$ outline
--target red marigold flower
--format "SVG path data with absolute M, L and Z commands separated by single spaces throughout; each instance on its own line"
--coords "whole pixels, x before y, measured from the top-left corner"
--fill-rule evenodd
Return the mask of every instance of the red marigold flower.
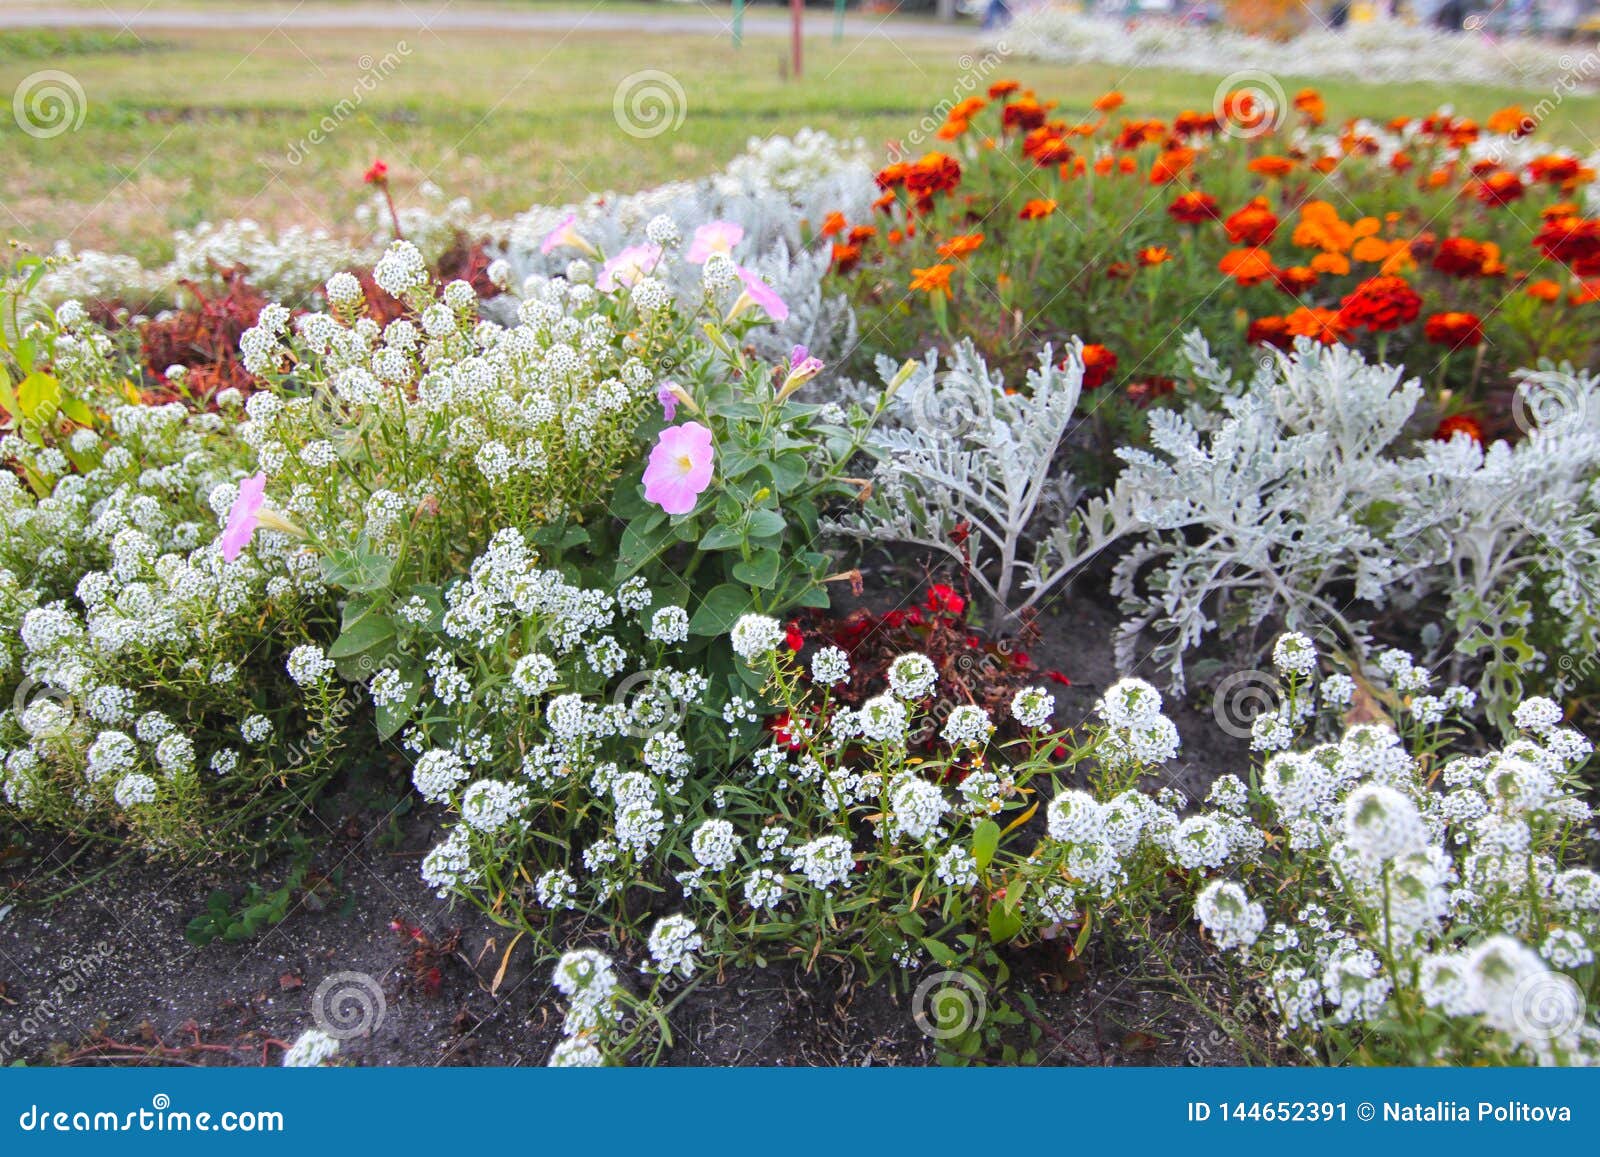
M 1350 328 L 1365 328 L 1372 332 L 1388 332 L 1417 319 L 1423 301 L 1404 279 L 1394 276 L 1377 276 L 1361 282 L 1352 293 L 1343 298 L 1340 311 L 1341 323 Z
M 1196 224 L 1219 217 L 1217 200 L 1209 194 L 1198 191 L 1190 191 L 1180 195 L 1168 205 L 1167 212 L 1177 222 L 1187 224 Z
M 1284 318 L 1277 316 L 1265 316 L 1252 320 L 1249 324 L 1246 336 L 1248 343 L 1254 345 L 1267 345 L 1286 350 L 1292 348 L 1292 337 Z
M 1540 301 L 1548 303 L 1557 301 L 1561 296 L 1562 291 L 1559 283 L 1550 279 L 1540 279 L 1530 283 L 1523 289 L 1526 295 Z
M 1585 277 L 1600 274 L 1600 220 L 1582 218 L 1574 215 L 1554 218 L 1546 221 L 1534 240 L 1534 244 L 1544 256 L 1567 266 L 1580 276 Z
M 1115 370 L 1118 363 L 1118 356 L 1106 346 L 1098 344 L 1085 344 L 1082 351 L 1082 358 L 1084 366 L 1084 375 L 1082 388 L 1086 391 L 1091 391 L 1103 385 Z
M 1152 164 L 1149 180 L 1151 184 L 1167 184 L 1175 180 L 1191 166 L 1196 156 L 1195 150 L 1187 147 L 1176 147 L 1167 149 L 1157 156 Z
M 991 85 L 988 90 L 989 97 L 995 99 L 1001 99 L 1017 91 L 1021 87 L 1018 81 L 1006 79 L 998 81 Z
M 1554 154 L 1547 154 L 1533 159 L 1527 164 L 1530 175 L 1535 180 L 1559 186 L 1580 176 L 1581 166 L 1576 158 Z
M 1505 171 L 1491 173 L 1477 182 L 1474 192 L 1480 202 L 1492 206 L 1504 206 L 1522 197 L 1526 190 L 1517 174 Z
M 1005 130 L 1026 132 L 1039 127 L 1045 123 L 1048 113 L 1047 108 L 1031 95 L 1025 95 L 1005 105 L 1002 114 L 1002 125 Z
M 1480 318 L 1469 312 L 1452 311 L 1432 315 L 1424 322 L 1424 336 L 1428 341 L 1455 349 L 1478 346 L 1483 340 Z
M 1224 224 L 1230 240 L 1236 245 L 1260 246 L 1272 241 L 1280 220 L 1270 209 L 1266 199 L 1258 197 L 1228 217 Z
M 1504 267 L 1500 264 L 1498 247 L 1490 243 L 1483 243 L 1467 237 L 1449 237 L 1440 242 L 1432 260 L 1432 267 L 1451 276 L 1466 277 L 1491 276 L 1503 272 Z
M 1147 246 L 1139 251 L 1138 258 L 1141 266 L 1153 266 L 1167 263 L 1173 259 L 1170 250 L 1163 246 Z
M 1293 266 L 1275 270 L 1273 276 L 1274 283 L 1284 292 L 1297 297 L 1313 288 L 1318 284 L 1320 277 L 1316 270 L 1305 266 Z
M 1153 375 L 1145 380 L 1130 383 L 1126 390 L 1127 398 L 1142 408 L 1146 407 L 1155 400 L 1170 394 L 1176 390 L 1177 382 L 1168 376 Z
M 1021 220 L 1035 220 L 1044 218 L 1054 213 L 1057 208 L 1057 202 L 1053 199 L 1038 198 L 1028 200 L 1022 207 L 1018 215 Z
M 1458 414 L 1447 417 L 1441 421 L 1431 437 L 1435 440 L 1448 442 L 1458 434 L 1463 434 L 1470 438 L 1480 446 L 1484 445 L 1484 433 L 1481 425 L 1475 418 L 1465 414 Z
M 862 254 L 861 246 L 856 245 L 839 243 L 832 246 L 832 260 L 834 268 L 840 273 L 847 273 L 854 269 L 859 262 Z

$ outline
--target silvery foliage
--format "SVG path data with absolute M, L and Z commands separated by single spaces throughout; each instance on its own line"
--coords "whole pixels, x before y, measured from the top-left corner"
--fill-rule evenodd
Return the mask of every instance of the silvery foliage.
M 1332 632 L 1357 648 L 1365 643 L 1370 609 L 1437 599 L 1447 602 L 1456 665 L 1485 661 L 1484 688 L 1491 703 L 1514 703 L 1518 674 L 1546 662 L 1527 637 L 1535 588 L 1558 616 L 1562 646 L 1588 654 L 1600 640 L 1600 600 L 1591 593 L 1600 570 L 1600 541 L 1594 532 L 1600 500 L 1600 390 L 1593 376 L 1548 368 L 1525 374 L 1519 386 L 1519 410 L 1531 416 L 1529 435 L 1515 446 L 1498 441 L 1486 451 L 1467 438 L 1416 443 L 1403 436 L 1423 391 L 1398 368 L 1368 364 L 1358 351 L 1300 341 L 1294 351 L 1265 358 L 1249 382 L 1235 382 L 1196 333 L 1184 341 L 1194 378 L 1218 396 L 1222 413 L 1152 411 L 1149 450 L 1126 448 L 1115 492 L 1147 529 L 1116 566 L 1112 589 L 1129 615 L 1118 641 L 1118 662 L 1129 663 L 1147 633 L 1160 636 L 1154 654 L 1182 687 L 1184 654 L 1220 625 L 1236 630 L 1268 623 Z
M 942 371 L 936 351 L 903 369 L 881 356 L 876 367 L 887 386 L 903 377 L 891 400 L 891 409 L 867 448 L 878 460 L 870 496 L 860 510 L 830 524 L 834 530 L 865 539 L 906 543 L 939 551 L 970 570 L 973 580 L 993 604 L 997 621 L 1034 606 L 1079 566 L 1130 528 L 1129 513 L 1114 496 L 1080 503 L 1072 477 L 1053 468 L 1071 425 L 1083 384 L 1082 343 L 1074 343 L 1061 367 L 1047 345 L 1021 390 L 1011 394 L 968 340 L 956 345 Z
M 768 282 L 792 311 L 786 322 L 757 328 L 747 339 L 762 358 L 784 359 L 798 343 L 826 361 L 856 345 L 856 322 L 845 295 L 825 293 L 823 282 L 831 263 L 831 247 L 826 240 L 808 245 L 808 238 L 830 212 L 840 211 L 852 222 L 868 219 L 877 188 L 859 144 L 840 143 L 824 133 L 803 130 L 793 138 L 753 139 L 746 152 L 722 171 L 703 180 L 674 182 L 633 195 L 592 197 L 582 205 L 532 210 L 513 221 L 498 252 L 509 264 L 515 285 L 530 275 L 561 276 L 574 253 L 566 248 L 542 255 L 539 243 L 567 213 L 577 213 L 576 229 L 604 254 L 646 241 L 645 229 L 652 219 L 663 214 L 675 223 L 687 244 L 697 227 L 712 221 L 730 221 L 742 226 L 746 234 L 732 254 L 735 260 Z M 678 261 L 663 276 L 687 308 L 698 309 L 703 297 L 698 265 Z

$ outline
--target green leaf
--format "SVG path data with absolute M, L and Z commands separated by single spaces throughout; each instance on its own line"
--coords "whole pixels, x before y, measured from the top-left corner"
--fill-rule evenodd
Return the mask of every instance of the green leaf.
M 1004 943 L 1012 939 L 1022 930 L 1023 920 L 1019 914 L 1008 911 L 1004 906 L 996 904 L 989 909 L 988 921 L 990 940 L 997 944 Z
M 998 848 L 1001 832 L 999 826 L 992 820 L 985 820 L 975 827 L 973 838 L 972 853 L 980 872 L 986 870 Z
M 30 420 L 36 420 L 47 416 L 56 409 L 60 396 L 59 382 L 52 376 L 42 372 L 35 372 L 27 375 L 17 387 L 17 404 L 23 417 Z
M 699 549 L 707 551 L 735 549 L 743 543 L 744 536 L 739 527 L 724 525 L 719 523 L 711 527 L 699 541 Z
M 393 567 L 393 560 L 382 555 L 349 551 L 337 551 L 322 560 L 322 575 L 327 584 L 355 593 L 375 592 L 387 587 Z
M 747 588 L 725 583 L 712 588 L 705 596 L 691 618 L 690 629 L 691 634 L 707 636 L 725 634 L 742 615 L 750 611 L 753 605 L 751 594 Z
M 397 635 L 397 628 L 392 618 L 381 614 L 367 614 L 343 630 L 339 636 L 330 646 L 327 653 L 330 658 L 337 659 L 358 656 L 383 647 L 393 642 Z
M 920 943 L 933 959 L 940 965 L 947 968 L 955 966 L 959 959 L 958 955 L 947 945 L 939 941 L 929 938 L 923 938 Z
M 755 552 L 751 559 L 739 561 L 731 570 L 734 578 L 753 587 L 770 590 L 775 584 L 782 562 L 782 557 L 777 551 L 769 548 L 764 548 Z
M 751 513 L 748 524 L 748 533 L 751 538 L 760 538 L 782 534 L 787 524 L 782 514 L 774 510 L 758 509 Z
M 777 457 L 768 465 L 773 477 L 775 487 L 780 494 L 788 494 L 804 485 L 809 475 L 809 464 L 802 454 L 785 454 Z

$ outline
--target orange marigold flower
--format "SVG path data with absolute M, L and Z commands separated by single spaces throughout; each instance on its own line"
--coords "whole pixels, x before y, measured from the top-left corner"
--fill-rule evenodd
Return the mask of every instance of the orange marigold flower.
M 1451 311 L 1432 315 L 1424 323 L 1424 336 L 1429 342 L 1448 346 L 1453 349 L 1478 346 L 1483 340 L 1480 318 L 1469 312 Z
M 1001 99 L 1017 91 L 1020 87 L 1020 82 L 1007 79 L 998 81 L 991 85 L 988 90 L 989 97 L 995 99 Z
M 1220 215 L 1216 199 L 1209 194 L 1198 191 L 1191 191 L 1181 194 L 1168 205 L 1167 212 L 1177 222 L 1188 224 L 1197 224 L 1207 220 L 1214 220 Z
M 1295 94 L 1293 101 L 1295 108 L 1301 112 L 1312 125 L 1321 125 L 1325 119 L 1325 104 L 1320 94 L 1314 88 L 1304 88 Z
M 1436 188 L 1442 188 L 1450 184 L 1454 178 L 1453 166 L 1445 166 L 1433 169 L 1424 180 L 1426 187 Z
M 1292 159 L 1276 155 L 1268 154 L 1252 159 L 1247 165 L 1248 170 L 1254 173 L 1271 178 L 1283 177 L 1293 171 L 1296 163 Z
M 878 231 L 877 226 L 867 225 L 859 225 L 851 228 L 848 237 L 850 243 L 859 245 L 875 237 Z
M 1084 344 L 1082 351 L 1082 359 L 1084 367 L 1083 390 L 1088 391 L 1096 389 L 1105 383 L 1118 365 L 1118 356 L 1106 346 L 1098 344 Z
M 983 244 L 985 234 L 979 233 L 954 236 L 937 247 L 937 252 L 940 257 L 951 259 L 958 258 L 976 251 Z
M 1107 113 L 1113 111 L 1125 103 L 1125 98 L 1120 92 L 1113 90 L 1107 92 L 1095 100 L 1092 105 L 1096 110 Z
M 1333 276 L 1341 276 L 1349 273 L 1351 268 L 1348 258 L 1339 253 L 1324 252 L 1316 254 L 1310 260 L 1310 267 L 1318 273 Z
M 935 134 L 938 139 L 947 141 L 956 139 L 968 131 L 969 124 L 966 120 L 948 119 L 940 127 Z
M 1525 193 L 1525 189 L 1519 177 L 1513 172 L 1501 171 L 1490 174 L 1478 181 L 1474 190 L 1477 199 L 1484 204 L 1494 206 L 1504 206 L 1522 197 Z
M 1276 270 L 1271 257 L 1265 249 L 1258 247 L 1247 247 L 1232 250 L 1222 257 L 1218 265 L 1220 271 L 1234 278 L 1240 285 L 1247 286 L 1256 284 L 1272 276 Z
M 1397 173 L 1404 173 L 1414 167 L 1414 162 L 1410 155 L 1403 151 L 1396 151 L 1390 159 L 1390 168 Z
M 832 262 L 835 269 L 840 273 L 848 273 L 858 264 L 862 253 L 861 246 L 843 243 L 837 243 L 832 246 Z
M 1291 236 L 1292 241 L 1297 247 L 1321 249 L 1326 253 L 1342 253 L 1350 247 L 1356 236 L 1354 228 L 1341 220 L 1335 207 L 1326 201 L 1310 200 L 1301 207 L 1299 219 Z
M 1248 89 L 1239 89 L 1227 94 L 1221 104 L 1222 118 L 1243 129 L 1254 130 L 1268 125 L 1269 119 L 1278 112 L 1269 102 L 1260 99 Z
M 1152 165 L 1150 175 L 1150 184 L 1166 184 L 1176 179 L 1192 165 L 1196 155 L 1195 150 L 1185 147 L 1176 147 L 1165 150 L 1157 156 Z
M 848 227 L 847 220 L 842 212 L 835 211 L 828 214 L 825 218 L 820 232 L 822 237 L 833 237 L 845 231 Z
M 887 214 L 891 211 L 897 200 L 895 193 L 890 191 L 877 198 L 872 204 L 872 208 L 876 211 L 882 212 Z
M 1271 210 L 1265 198 L 1258 197 L 1225 219 L 1224 225 L 1230 240 L 1236 245 L 1259 246 L 1271 242 L 1280 220 Z
M 1416 319 L 1420 312 L 1422 298 L 1400 277 L 1380 275 L 1361 282 L 1352 293 L 1341 299 L 1340 322 L 1348 328 L 1364 328 L 1374 333 L 1391 331 Z
M 886 166 L 876 174 L 876 182 L 879 188 L 886 189 L 891 189 L 899 185 L 904 184 L 911 170 L 911 163 L 902 161 L 897 161 Z
M 1274 277 L 1275 284 L 1286 293 L 1297 296 L 1315 287 L 1320 279 L 1316 271 L 1306 266 L 1294 266 L 1277 270 Z
M 1525 286 L 1524 291 L 1526 295 L 1542 302 L 1551 303 L 1556 301 L 1561 297 L 1562 291 L 1560 284 L 1552 279 L 1541 279 L 1532 282 Z
M 1287 350 L 1292 347 L 1292 336 L 1284 318 L 1276 316 L 1266 316 L 1250 321 L 1246 336 L 1248 344 L 1264 344 Z
M 1512 105 L 1497 110 L 1488 117 L 1486 124 L 1490 131 L 1494 133 L 1517 136 L 1527 135 L 1535 126 L 1533 121 L 1520 106 Z
M 966 98 L 956 104 L 950 111 L 947 119 L 967 121 L 987 106 L 987 102 L 984 98 L 974 95 Z
M 1569 297 L 1570 302 L 1575 305 L 1596 302 L 1600 302 L 1600 278 L 1582 281 Z
M 913 268 L 910 288 L 914 291 L 927 292 L 930 296 L 940 293 L 951 297 L 950 279 L 956 267 L 949 264 L 942 263 L 930 267 L 922 268 Z
M 1340 310 L 1302 307 L 1284 317 L 1285 327 L 1290 335 L 1310 337 L 1325 345 L 1339 344 L 1346 337 L 1346 329 L 1340 317 Z
M 1169 250 L 1163 246 L 1149 246 L 1140 250 L 1138 255 L 1139 263 L 1143 266 L 1153 266 L 1162 264 L 1172 260 L 1172 256 Z
M 1576 158 L 1553 153 L 1533 158 L 1528 165 L 1529 174 L 1534 180 L 1557 185 L 1572 181 L 1578 177 L 1582 167 Z
M 1022 207 L 1018 215 L 1021 220 L 1037 220 L 1053 214 L 1057 208 L 1057 202 L 1053 199 L 1037 198 L 1028 200 Z
M 1380 263 L 1385 261 L 1397 251 L 1408 248 L 1406 241 L 1385 239 L 1373 236 L 1366 236 L 1356 241 L 1350 252 L 1350 256 L 1356 261 L 1367 263 Z
M 1179 136 L 1187 136 L 1220 132 L 1220 125 L 1215 115 L 1210 113 L 1202 113 L 1191 110 L 1184 110 L 1173 119 L 1173 133 Z
M 1484 445 L 1484 433 L 1479 420 L 1465 414 L 1459 414 L 1446 417 L 1441 421 L 1432 436 L 1433 440 L 1448 442 L 1459 434 L 1469 438 L 1480 446 Z

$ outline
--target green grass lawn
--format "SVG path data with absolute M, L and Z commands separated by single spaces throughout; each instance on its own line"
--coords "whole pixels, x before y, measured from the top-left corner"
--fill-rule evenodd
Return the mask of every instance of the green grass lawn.
M 154 261 L 168 254 L 172 229 L 231 216 L 346 230 L 351 208 L 365 195 L 360 174 L 375 156 L 389 162 L 398 198 L 426 178 L 494 215 L 610 189 L 631 190 L 716 169 L 754 135 L 790 132 L 808 124 L 879 145 L 904 136 L 941 101 L 966 95 L 958 86 L 978 51 L 961 40 L 833 44 L 825 35 L 810 40 L 804 80 L 785 79 L 786 40 L 751 37 L 737 50 L 723 37 L 651 34 L 644 20 L 638 33 L 598 34 L 246 30 L 161 33 L 142 41 L 109 32 L 0 32 L 0 98 L 42 68 L 70 72 L 88 99 L 82 127 L 44 141 L 24 135 L 0 109 L 0 233 L 39 247 L 66 236 L 80 247 L 110 248 Z M 1210 105 L 1215 78 L 1004 60 L 987 76 L 1014 76 L 1068 106 L 1080 108 L 1111 85 L 1126 92 L 1129 115 L 1162 115 Z M 1447 99 L 1463 112 L 1479 116 L 1517 99 L 1530 106 L 1540 95 L 1476 88 L 1447 93 L 1423 85 L 1375 87 L 1323 84 L 1331 119 L 1426 112 Z M 647 68 L 671 73 L 686 94 L 687 110 L 679 128 L 645 140 L 625 133 L 612 115 L 613 94 L 622 79 Z M 398 62 L 318 146 L 305 147 L 307 136 L 387 53 Z M 1574 126 L 1600 121 L 1600 96 L 1567 97 L 1543 130 L 1551 140 L 1582 141 Z

